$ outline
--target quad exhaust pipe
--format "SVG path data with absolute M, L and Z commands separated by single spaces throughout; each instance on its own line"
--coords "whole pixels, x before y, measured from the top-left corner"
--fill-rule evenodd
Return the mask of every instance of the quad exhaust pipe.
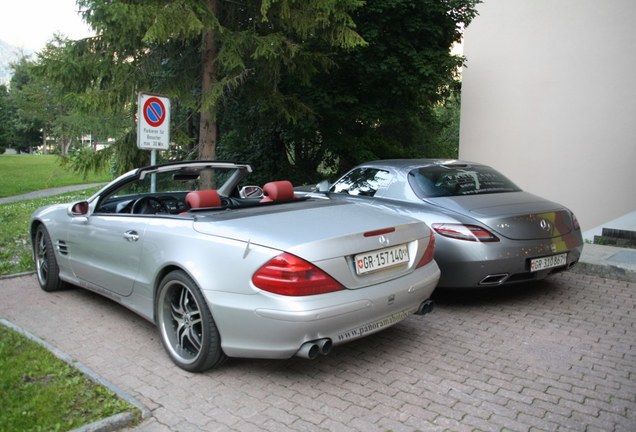
M 434 307 L 434 303 L 433 300 L 428 299 L 421 303 L 416 312 L 415 311 L 415 315 L 424 315 L 433 311 Z
M 297 350 L 296 356 L 312 360 L 316 358 L 320 355 L 328 355 L 331 351 L 333 345 L 331 339 L 327 338 L 323 338 L 318 340 L 310 341 L 303 343 L 298 351 Z
M 303 343 L 295 355 L 299 357 L 312 360 L 316 358 L 320 355 L 327 355 L 330 353 L 333 346 L 332 339 L 326 338 L 310 341 Z M 434 302 L 429 299 L 421 303 L 415 313 L 417 315 L 424 315 L 433 311 L 434 307 Z

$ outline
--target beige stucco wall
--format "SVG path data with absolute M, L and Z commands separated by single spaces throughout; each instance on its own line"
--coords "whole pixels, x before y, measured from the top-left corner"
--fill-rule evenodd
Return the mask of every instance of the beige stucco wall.
M 488 163 L 498 168 L 526 190 L 567 205 L 576 213 L 585 232 L 614 219 L 636 211 L 636 29 L 636 0 L 485 0 L 478 8 L 479 15 L 465 32 L 464 49 L 468 67 L 463 70 L 462 106 L 460 140 L 460 158 Z

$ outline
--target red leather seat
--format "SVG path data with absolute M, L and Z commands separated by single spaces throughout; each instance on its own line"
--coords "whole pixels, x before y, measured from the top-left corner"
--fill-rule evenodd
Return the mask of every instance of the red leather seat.
M 191 208 L 197 208 L 218 207 L 222 205 L 220 197 L 216 190 L 200 190 L 198 191 L 192 191 L 187 194 L 185 198 L 185 203 Z
M 286 180 L 278 181 L 270 182 L 266 183 L 263 188 L 263 193 L 265 196 L 260 202 L 283 202 L 290 201 L 296 198 L 294 192 L 293 186 L 291 182 Z

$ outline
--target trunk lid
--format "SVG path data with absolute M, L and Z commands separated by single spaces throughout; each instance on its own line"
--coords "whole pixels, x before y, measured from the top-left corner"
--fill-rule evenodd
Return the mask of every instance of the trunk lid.
M 496 233 L 510 239 L 519 240 L 549 239 L 567 234 L 575 228 L 571 213 L 561 205 L 541 198 L 527 192 L 504 193 L 449 197 L 428 199 L 432 204 L 444 207 L 472 218 L 480 222 Z
M 289 252 L 311 262 L 315 262 L 403 244 L 418 239 L 428 239 L 429 230 L 425 223 L 412 218 L 380 211 L 365 204 L 321 200 L 270 205 L 219 212 L 199 213 L 193 229 L 201 233 L 233 239 Z M 364 234 L 386 228 L 395 228 L 394 232 L 364 236 Z

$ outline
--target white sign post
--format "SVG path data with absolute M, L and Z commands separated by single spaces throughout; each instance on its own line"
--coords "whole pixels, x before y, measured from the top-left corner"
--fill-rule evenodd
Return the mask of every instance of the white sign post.
M 139 149 L 152 150 L 166 150 L 169 148 L 170 134 L 170 102 L 169 98 L 155 95 L 140 93 L 138 99 L 138 121 L 137 146 Z
M 151 150 L 151 165 L 156 165 L 156 150 L 166 150 L 169 148 L 170 134 L 170 102 L 169 98 L 158 95 L 139 93 L 138 97 L 137 134 L 137 148 L 144 150 Z M 155 191 L 154 175 L 152 181 L 151 192 Z

